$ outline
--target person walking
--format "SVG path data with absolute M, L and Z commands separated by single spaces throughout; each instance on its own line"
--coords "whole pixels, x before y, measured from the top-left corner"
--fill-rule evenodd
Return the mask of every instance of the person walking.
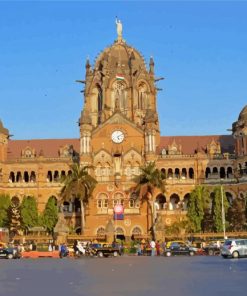
M 160 246 L 161 248 L 159 241 L 159 239 L 156 243 L 156 252 L 157 256 L 160 256 Z
M 156 244 L 154 240 L 153 239 L 150 243 L 151 251 L 151 256 L 155 256 L 155 250 Z

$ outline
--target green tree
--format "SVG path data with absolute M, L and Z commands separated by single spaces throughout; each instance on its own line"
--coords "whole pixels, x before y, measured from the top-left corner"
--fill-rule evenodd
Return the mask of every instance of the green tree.
M 9 225 L 9 219 L 8 210 L 10 206 L 11 203 L 9 195 L 1 194 L 0 197 L 0 227 L 8 227 Z
M 139 177 L 137 179 L 137 186 L 135 187 L 135 191 L 136 191 L 140 198 L 142 203 L 145 202 L 147 203 L 147 220 L 149 216 L 149 211 L 151 215 L 151 224 L 152 236 L 154 240 L 155 238 L 155 222 L 156 218 L 154 200 L 153 195 L 155 188 L 160 189 L 163 193 L 165 190 L 164 180 L 163 182 L 164 177 L 162 173 L 156 166 L 155 162 L 150 162 L 145 165 L 141 167 L 140 166 L 141 173 Z M 149 222 L 148 224 L 148 229 L 149 227 Z
M 222 199 L 221 186 L 217 186 L 216 188 L 215 186 L 213 193 L 212 212 L 213 225 L 214 231 L 218 232 L 222 232 L 223 230 L 222 211 Z M 226 196 L 225 192 L 223 190 L 223 200 L 225 216 L 226 216 L 229 207 L 229 203 Z M 226 225 L 227 227 L 227 223 L 226 221 Z
M 245 202 L 244 200 L 237 197 L 237 198 L 234 199 L 231 207 L 229 207 L 227 215 L 227 219 L 229 223 L 229 230 L 232 231 L 242 231 L 244 227 L 246 222 L 245 209 Z
M 207 188 L 203 186 L 196 186 L 194 190 L 191 192 L 188 204 L 187 216 L 189 220 L 192 233 L 193 232 L 201 232 L 202 230 L 203 221 L 205 216 L 208 212 L 209 206 L 210 196 L 209 192 Z
M 45 208 L 41 216 L 40 220 L 40 224 L 46 228 L 51 234 L 58 220 L 58 208 L 57 206 L 55 197 L 51 196 L 46 204 Z
M 35 197 L 31 196 L 24 196 L 23 200 L 21 204 L 20 210 L 21 220 L 21 226 L 23 229 L 27 229 L 31 227 L 37 226 L 39 224 L 37 204 Z
M 81 233 L 85 232 L 84 231 L 85 223 L 85 206 L 88 202 L 89 199 L 92 195 L 93 191 L 96 186 L 97 182 L 88 172 L 89 166 L 81 167 L 78 163 L 74 163 L 71 167 L 71 169 L 72 173 L 67 176 L 63 181 L 64 185 L 61 190 L 60 194 L 61 198 L 61 201 L 68 201 L 70 200 L 72 196 L 79 198 L 81 206 Z

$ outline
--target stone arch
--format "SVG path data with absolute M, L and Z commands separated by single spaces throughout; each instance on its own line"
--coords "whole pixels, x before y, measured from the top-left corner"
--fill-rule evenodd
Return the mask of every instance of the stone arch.
M 18 171 L 16 177 L 16 182 L 22 182 L 22 175 L 20 171 Z
M 176 210 L 178 208 L 178 204 L 180 200 L 180 198 L 178 194 L 177 193 L 173 193 L 170 197 L 169 209 L 172 210 Z
M 182 168 L 181 177 L 182 179 L 186 179 L 187 177 L 187 169 L 186 168 Z
M 156 203 L 158 204 L 159 208 L 159 210 L 161 210 L 165 208 L 166 200 L 166 198 L 164 194 L 161 193 L 157 195 L 156 198 Z
M 111 105 L 112 110 L 114 110 L 117 108 L 118 108 L 122 111 L 126 111 L 124 110 L 128 109 L 127 100 L 127 85 L 125 81 L 123 81 L 115 80 L 112 86 Z
M 143 231 L 141 227 L 142 226 L 136 225 L 131 229 L 131 232 L 130 230 L 131 235 L 135 235 L 133 236 L 138 235 L 142 235 Z
M 180 169 L 179 168 L 175 168 L 174 174 L 175 178 L 179 179 L 180 175 Z
M 190 179 L 194 179 L 194 169 L 193 168 L 189 168 L 189 177 Z
M 99 226 L 96 230 L 96 232 L 95 232 L 98 238 L 99 237 L 107 235 L 106 234 L 106 230 L 104 226 Z
M 220 167 L 220 178 L 223 179 L 227 176 L 226 175 L 225 167 Z
M 207 167 L 205 172 L 205 176 L 206 180 L 210 175 L 211 173 L 211 171 L 210 167 Z
M 166 177 L 166 169 L 164 168 L 161 169 L 162 179 L 166 179 L 167 175 Z
M 172 179 L 173 177 L 173 172 L 172 168 L 169 168 L 168 170 L 167 177 L 168 179 Z
M 24 182 L 28 183 L 29 181 L 29 175 L 27 171 L 24 171 L 24 173 L 23 178 Z
M 51 171 L 48 171 L 47 176 L 47 180 L 48 182 L 52 182 L 53 178 L 52 173 Z
M 30 182 L 36 182 L 36 173 L 33 171 L 31 171 L 30 178 Z
M 212 172 L 213 175 L 218 175 L 218 168 L 217 167 L 213 167 Z
M 227 171 L 226 175 L 227 173 L 227 178 L 232 178 L 233 174 L 233 168 L 231 167 L 227 167 Z
M 184 196 L 182 203 L 182 208 L 183 210 L 187 210 L 188 206 L 188 204 L 190 197 L 190 193 L 186 193 Z
M 125 231 L 124 227 L 120 226 L 116 226 L 115 229 L 115 234 L 118 235 L 125 235 Z
M 149 89 L 148 85 L 145 81 L 141 80 L 142 81 L 138 81 L 137 86 L 138 97 L 137 98 L 137 109 L 144 110 L 148 109 L 149 108 L 148 104 L 149 100 L 148 92 L 149 94 Z
M 15 175 L 13 171 L 11 171 L 9 175 L 9 181 L 10 183 L 14 183 L 15 181 Z

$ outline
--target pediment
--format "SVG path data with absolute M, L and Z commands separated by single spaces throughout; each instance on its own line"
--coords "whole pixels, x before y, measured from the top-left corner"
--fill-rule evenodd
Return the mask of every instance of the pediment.
M 138 127 L 138 126 L 128 119 L 121 113 L 119 112 L 115 112 L 112 116 L 107 119 L 104 123 L 98 126 L 93 130 L 92 134 L 96 133 L 99 130 L 103 128 L 108 125 L 113 124 L 115 124 L 128 125 L 141 132 L 142 134 L 143 132 L 143 130 Z

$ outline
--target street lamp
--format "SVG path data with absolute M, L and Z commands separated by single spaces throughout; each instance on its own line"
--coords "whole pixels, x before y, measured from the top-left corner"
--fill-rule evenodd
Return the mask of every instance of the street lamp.
M 223 231 L 224 239 L 226 239 L 226 236 L 225 231 L 226 233 L 225 226 L 225 216 L 224 201 L 224 194 L 223 189 L 223 185 L 221 182 L 221 198 L 222 214 L 222 223 Z

